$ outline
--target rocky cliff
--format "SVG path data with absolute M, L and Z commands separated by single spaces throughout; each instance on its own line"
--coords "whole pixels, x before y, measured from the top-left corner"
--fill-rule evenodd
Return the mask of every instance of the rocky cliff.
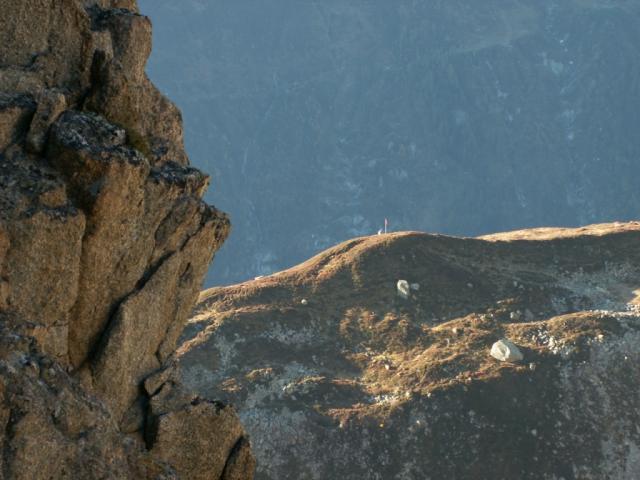
M 197 392 L 234 402 L 255 446 L 259 479 L 397 479 L 591 479 L 632 480 L 640 477 L 640 312 L 640 223 L 599 225 L 578 229 L 540 229 L 476 238 L 457 238 L 419 233 L 401 233 L 360 238 L 343 243 L 290 270 L 247 283 L 203 292 L 176 358 L 180 378 Z M 490 355 L 494 344 L 504 339 L 516 345 L 510 361 L 501 361 Z
M 151 22 L 139 13 L 134 0 L 0 0 L 0 36 L 0 420 L 1 432 L 0 479 L 117 478 L 247 479 L 252 477 L 253 460 L 245 434 L 232 408 L 189 392 L 164 372 L 212 257 L 229 233 L 227 216 L 201 200 L 210 179 L 189 165 L 183 146 L 181 112 L 150 83 L 144 69 L 151 47 Z
M 232 239 L 218 255 L 210 285 L 235 283 L 292 266 L 346 239 L 376 233 L 387 216 L 392 230 L 418 230 L 470 236 L 537 226 L 573 226 L 637 218 L 640 202 L 635 180 L 640 176 L 640 136 L 636 133 L 640 100 L 640 0 L 528 0 L 262 1 L 140 0 L 141 8 L 155 20 L 157 45 L 150 63 L 150 76 L 186 111 L 186 144 L 195 165 L 215 173 L 221 184 L 207 196 L 235 219 Z

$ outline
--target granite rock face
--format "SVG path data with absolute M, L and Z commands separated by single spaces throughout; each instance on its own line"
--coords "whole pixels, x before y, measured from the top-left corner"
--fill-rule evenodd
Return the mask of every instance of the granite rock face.
M 169 404 L 143 388 L 144 380 L 165 370 L 214 254 L 227 237 L 230 225 L 227 216 L 202 200 L 210 178 L 190 166 L 183 147 L 181 118 L 178 109 L 155 89 L 144 73 L 151 47 L 151 23 L 138 13 L 135 1 L 29 1 L 2 0 L 0 24 L 0 323 L 1 331 L 0 379 L 4 385 L 2 478 L 175 478 L 220 479 L 225 466 L 244 460 L 244 478 L 252 478 L 252 456 L 235 454 L 235 444 L 248 444 L 234 410 L 203 398 L 183 396 Z M 199 424 L 198 435 L 174 428 L 151 439 L 144 428 L 158 419 L 162 426 L 176 416 L 185 424 Z M 195 441 L 210 456 L 192 454 L 188 466 L 178 460 Z
M 151 399 L 145 430 L 145 439 L 148 445 L 152 445 L 155 455 L 168 461 L 186 478 L 205 480 L 212 478 L 223 480 L 240 480 L 253 477 L 255 462 L 248 441 L 233 409 L 218 402 L 207 401 L 185 390 L 179 376 L 179 370 L 174 366 L 145 381 L 145 388 Z M 211 448 L 210 436 L 212 431 L 220 438 L 215 449 Z M 176 439 L 185 439 L 177 443 Z
M 637 218 L 640 200 L 635 180 L 640 176 L 639 89 L 640 0 L 433 0 L 357 1 L 331 0 L 301 2 L 296 0 L 264 1 L 139 0 L 141 9 L 154 20 L 157 46 L 148 68 L 152 79 L 183 109 L 188 120 L 186 142 L 193 164 L 215 173 L 221 184 L 206 197 L 235 218 L 232 238 L 219 253 L 209 282 L 211 286 L 235 283 L 290 267 L 343 240 L 377 232 L 387 217 L 391 231 L 417 230 L 467 236 L 538 226 L 573 226 Z
M 122 435 L 105 405 L 74 380 L 59 363 L 43 355 L 34 340 L 17 334 L 6 328 L 3 318 L 0 334 L 0 421 L 3 431 L 0 441 L 3 451 L 0 478 L 10 480 L 93 479 L 179 479 L 172 467 L 153 457 L 140 442 Z
M 252 439 L 257 459 L 257 479 L 369 479 L 400 480 L 434 479 L 634 479 L 640 477 L 640 390 L 640 223 L 597 225 L 581 229 L 541 229 L 470 239 L 407 232 L 354 239 L 337 246 L 290 270 L 235 286 L 204 291 L 175 358 L 184 384 L 199 393 L 234 403 Z M 491 357 L 492 344 L 507 338 L 524 357 L 520 363 L 504 362 Z M 397 294 L 398 278 L 421 285 L 405 298 Z

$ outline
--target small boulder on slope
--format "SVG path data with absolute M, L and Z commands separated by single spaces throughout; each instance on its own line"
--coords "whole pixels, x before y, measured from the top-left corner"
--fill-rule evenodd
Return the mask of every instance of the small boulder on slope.
M 407 280 L 398 280 L 397 285 L 397 291 L 399 296 L 404 299 L 408 299 L 410 295 L 410 286 Z
M 523 360 L 524 357 L 522 353 L 516 345 L 507 339 L 501 339 L 493 344 L 490 353 L 491 356 L 496 359 L 503 362 L 508 362 L 515 363 Z

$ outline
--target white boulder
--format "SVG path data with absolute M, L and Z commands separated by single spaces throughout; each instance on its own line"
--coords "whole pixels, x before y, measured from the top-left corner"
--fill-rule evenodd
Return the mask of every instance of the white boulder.
M 405 299 L 408 299 L 410 294 L 410 286 L 407 280 L 398 280 L 397 285 L 397 291 L 399 296 Z
M 522 353 L 515 344 L 507 339 L 501 339 L 493 344 L 490 353 L 492 357 L 500 361 L 514 363 L 522 361 L 524 357 Z

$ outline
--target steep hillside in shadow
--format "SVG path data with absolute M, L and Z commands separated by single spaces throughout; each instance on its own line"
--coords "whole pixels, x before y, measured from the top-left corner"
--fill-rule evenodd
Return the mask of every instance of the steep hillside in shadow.
M 204 291 L 176 354 L 181 380 L 195 391 L 234 403 L 254 442 L 260 479 L 506 479 L 635 479 L 640 475 L 640 433 L 637 428 L 640 417 L 640 223 L 596 225 L 579 229 L 538 229 L 474 238 L 458 238 L 412 232 L 358 238 L 337 246 L 290 270 L 235 286 Z M 493 344 L 504 338 L 514 343 L 525 358 L 514 363 L 500 361 L 490 355 Z M 406 290 L 398 287 L 398 280 L 407 280 Z

